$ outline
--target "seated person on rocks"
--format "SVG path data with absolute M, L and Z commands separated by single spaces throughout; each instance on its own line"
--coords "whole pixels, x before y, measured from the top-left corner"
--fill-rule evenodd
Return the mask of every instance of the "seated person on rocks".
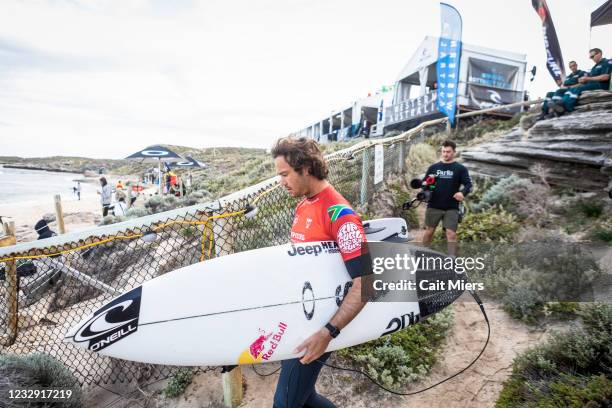
M 542 107 L 542 112 L 538 119 L 539 120 L 552 117 L 549 111 L 550 105 L 558 101 L 561 101 L 563 96 L 568 89 L 576 87 L 580 85 L 578 81 L 581 77 L 589 75 L 588 73 L 578 69 L 577 63 L 574 61 L 570 61 L 569 66 L 571 73 L 566 78 L 561 87 L 555 91 L 548 92 Z
M 583 91 L 594 90 L 609 90 L 610 74 L 612 71 L 612 61 L 602 57 L 602 49 L 594 48 L 589 51 L 589 58 L 593 60 L 595 64 L 587 76 L 578 78 L 580 86 L 568 89 L 565 93 L 561 101 L 558 102 L 552 107 L 556 114 L 561 115 L 566 112 L 572 112 L 577 102 L 579 96 Z

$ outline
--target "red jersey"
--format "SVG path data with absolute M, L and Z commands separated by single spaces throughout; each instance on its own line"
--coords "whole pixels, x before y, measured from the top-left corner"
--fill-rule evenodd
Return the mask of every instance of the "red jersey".
M 362 243 L 366 241 L 366 236 L 360 218 L 351 207 L 347 200 L 330 185 L 313 197 L 304 199 L 297 205 L 291 233 L 291 241 L 295 243 L 318 241 L 335 241 L 345 262 L 353 260 L 360 256 Z M 349 273 L 353 275 L 349 267 Z

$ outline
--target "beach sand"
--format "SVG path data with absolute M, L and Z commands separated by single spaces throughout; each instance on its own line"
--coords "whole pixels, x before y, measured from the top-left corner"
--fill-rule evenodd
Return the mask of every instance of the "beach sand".
M 52 230 L 59 234 L 59 229 L 55 215 L 55 204 L 53 196 L 41 196 L 38 200 L 34 201 L 21 202 L 0 204 L 0 214 L 5 222 L 15 221 L 17 243 L 36 240 L 38 236 L 34 229 L 34 225 L 42 218 L 54 220 L 48 224 Z M 102 222 L 102 208 L 99 195 L 90 193 L 86 195 L 82 194 L 80 202 L 74 194 L 66 194 L 61 196 L 62 209 L 64 214 L 64 223 L 66 232 L 74 232 L 94 228 Z M 112 187 L 119 178 L 107 176 Z M 97 178 L 88 181 L 98 188 Z M 122 176 L 121 180 L 129 180 L 128 176 Z
M 0 215 L 10 217 L 5 219 L 4 222 L 13 221 L 15 222 L 17 242 L 25 242 L 36 240 L 38 236 L 34 229 L 35 223 L 44 217 L 47 219 L 51 217 L 55 220 L 55 206 L 53 197 L 42 197 L 38 202 L 34 202 L 7 204 L 0 205 Z M 102 221 L 102 213 L 100 199 L 96 196 L 83 197 L 79 202 L 75 197 L 70 197 L 62 198 L 62 207 L 64 215 L 64 221 L 66 232 L 70 232 L 77 231 L 94 227 Z M 59 233 L 59 229 L 56 221 L 49 223 L 50 228 L 57 233 Z

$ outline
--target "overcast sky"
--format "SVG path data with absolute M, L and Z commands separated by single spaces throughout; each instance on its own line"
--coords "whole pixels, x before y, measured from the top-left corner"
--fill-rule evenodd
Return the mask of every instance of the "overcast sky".
M 1 0 L 0 5 L 0 155 L 38 156 L 63 155 L 121 158 L 148 145 L 163 143 L 197 147 L 226 146 L 270 147 L 274 140 L 313 122 L 385 85 L 391 85 L 425 35 L 439 35 L 439 1 L 394 0 L 237 0 L 233 1 L 153 0 Z M 525 84 L 535 97 L 555 86 L 546 70 L 541 26 L 530 0 L 449 0 L 463 15 L 463 42 L 526 54 L 529 68 L 535 64 L 539 68 L 535 82 Z M 588 46 L 604 48 L 604 55 L 612 55 L 612 25 L 589 30 L 590 13 L 605 0 L 548 0 L 566 63 L 575 58 L 581 68 L 589 69 Z

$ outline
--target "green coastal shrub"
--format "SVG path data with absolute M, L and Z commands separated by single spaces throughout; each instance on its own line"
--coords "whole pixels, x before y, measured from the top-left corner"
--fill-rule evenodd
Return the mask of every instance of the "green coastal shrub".
M 604 206 L 602 202 L 595 200 L 580 200 L 575 203 L 575 208 L 584 215 L 590 218 L 597 218 L 601 216 L 603 212 Z
M 424 377 L 431 369 L 437 360 L 441 343 L 447 334 L 453 323 L 453 315 L 451 309 L 445 309 L 422 322 L 405 329 L 364 344 L 338 351 L 336 356 L 347 361 L 368 373 L 373 378 L 385 386 L 396 388 Z
M 181 369 L 172 376 L 168 384 L 164 390 L 164 394 L 166 397 L 173 398 L 181 395 L 192 382 L 195 375 L 194 370 L 190 369 Z
M 577 301 L 583 293 L 588 293 L 602 273 L 600 266 L 591 253 L 578 243 L 563 242 L 563 236 L 551 234 L 535 242 L 531 241 L 509 245 L 478 246 L 478 256 L 485 256 L 485 270 L 472 270 L 472 278 L 484 284 L 486 296 L 501 300 L 504 310 L 513 317 L 529 324 L 535 323 L 544 316 L 567 318 L 572 314 L 570 304 L 565 305 L 565 302 Z M 563 306 L 554 304 L 550 302 L 563 302 Z M 566 311 L 561 310 L 565 307 Z
M 561 219 L 561 225 L 566 232 L 572 234 L 586 232 L 588 238 L 606 242 L 609 230 L 612 229 L 612 213 L 605 211 L 604 201 L 600 198 L 594 197 L 575 196 L 571 197 L 562 197 L 558 206 L 554 211 Z
M 77 380 L 74 376 L 62 363 L 50 356 L 45 354 L 16 355 L 3 353 L 0 357 L 0 407 L 12 407 L 16 406 L 38 407 L 42 408 L 52 406 L 47 402 L 28 402 L 21 405 L 16 405 L 15 400 L 8 400 L 8 390 L 12 389 L 53 388 L 60 388 L 73 390 L 70 399 L 63 400 L 60 406 L 70 408 L 84 407 L 84 398 Z
M 146 208 L 142 207 L 130 207 L 126 212 L 126 217 L 131 219 L 132 218 L 138 218 L 143 217 L 149 215 L 149 213 Z
M 612 405 L 612 306 L 605 304 L 591 304 L 580 311 L 583 327 L 574 327 L 565 332 L 555 332 L 546 343 L 533 347 L 515 358 L 511 376 L 505 383 L 496 404 L 496 408 L 533 407 L 593 407 L 608 407 Z
M 591 240 L 604 242 L 608 243 L 612 242 L 612 214 L 605 219 L 598 222 L 593 226 L 588 235 Z
M 511 176 L 499 179 L 498 181 L 482 194 L 482 197 L 479 202 L 473 205 L 472 209 L 475 211 L 482 211 L 490 208 L 494 206 L 507 208 L 512 206 L 514 204 L 511 197 L 510 192 L 514 187 L 521 186 L 530 180 L 522 179 L 515 175 L 511 175 Z
M 461 242 L 511 242 L 514 236 L 519 229 L 520 225 L 514 215 L 504 210 L 496 210 L 492 209 L 483 212 L 467 214 L 461 222 L 457 231 L 458 240 Z M 441 228 L 438 233 L 442 235 Z

